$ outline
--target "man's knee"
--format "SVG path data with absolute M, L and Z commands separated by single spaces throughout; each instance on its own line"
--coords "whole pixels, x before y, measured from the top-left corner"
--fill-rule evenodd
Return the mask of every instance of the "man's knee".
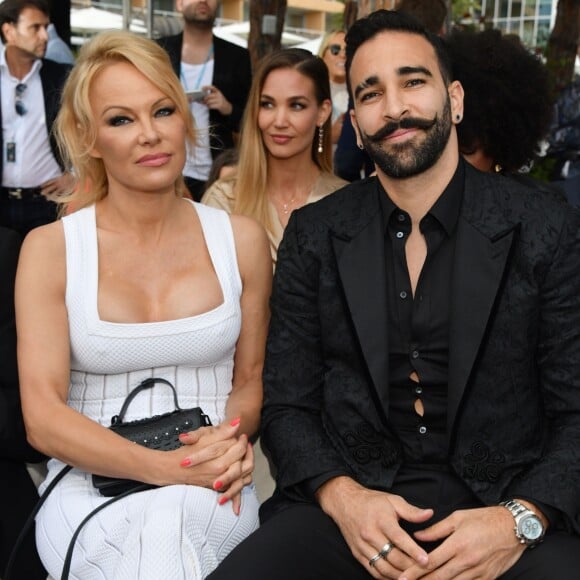
M 229 555 L 208 578 L 208 580 L 254 580 L 262 578 L 275 578 L 279 580 L 319 580 L 326 577 L 337 579 L 342 578 L 350 580 L 368 579 L 368 574 L 353 557 L 339 530 L 331 519 L 317 506 L 305 504 L 298 504 L 282 511 L 274 516 L 233 550 Z

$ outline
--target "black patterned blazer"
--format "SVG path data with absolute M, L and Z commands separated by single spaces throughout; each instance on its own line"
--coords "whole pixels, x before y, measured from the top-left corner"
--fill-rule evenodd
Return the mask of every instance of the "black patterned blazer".
M 467 164 L 464 196 L 458 224 L 452 283 L 448 393 L 449 464 L 486 505 L 512 497 L 529 497 L 560 510 L 568 527 L 580 532 L 580 214 L 558 199 L 501 176 L 480 173 Z M 276 467 L 278 488 L 287 499 L 305 500 L 303 482 L 345 474 L 370 488 L 388 490 L 402 461 L 399 443 L 389 427 L 388 323 L 383 219 L 378 195 L 385 195 L 376 177 L 350 185 L 292 215 L 279 251 L 271 305 L 272 313 L 265 368 L 262 439 Z

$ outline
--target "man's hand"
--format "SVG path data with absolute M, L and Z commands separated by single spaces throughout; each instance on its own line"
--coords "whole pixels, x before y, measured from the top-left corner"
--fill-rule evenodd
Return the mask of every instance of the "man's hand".
M 494 579 L 500 576 L 515 564 L 525 550 L 525 545 L 519 543 L 514 532 L 514 519 L 506 508 L 501 506 L 494 506 L 465 510 L 459 510 L 432 526 L 414 534 L 418 540 L 429 542 L 445 539 L 442 544 L 430 553 L 427 565 L 413 564 L 400 576 L 400 580 L 414 580 L 420 578 L 427 580 L 468 579 Z
M 387 493 L 367 489 L 347 477 L 337 477 L 325 483 L 317 492 L 317 497 L 322 508 L 336 523 L 355 557 L 374 578 L 397 578 L 404 569 L 412 569 L 413 564 L 427 565 L 428 559 L 427 553 L 399 526 L 399 519 L 417 523 L 425 522 L 432 517 L 433 511 L 429 509 L 420 509 L 406 502 L 402 497 Z M 387 559 L 379 559 L 372 568 L 368 563 L 388 542 L 394 546 Z
M 228 101 L 220 90 L 216 87 L 212 85 L 208 85 L 201 88 L 206 92 L 203 101 L 208 107 L 207 108 L 219 111 L 222 115 L 227 116 L 231 115 L 233 108 L 232 104 Z
M 65 173 L 59 177 L 49 180 L 41 185 L 41 194 L 51 201 L 58 202 L 60 197 L 63 195 L 70 194 L 75 186 L 75 178 L 69 173 Z

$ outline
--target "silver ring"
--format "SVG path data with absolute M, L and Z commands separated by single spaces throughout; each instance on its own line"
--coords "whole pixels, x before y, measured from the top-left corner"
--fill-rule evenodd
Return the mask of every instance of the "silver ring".
M 392 550 L 394 547 L 392 543 L 388 542 L 383 546 L 383 547 L 378 554 L 381 558 L 386 559 L 387 559 L 388 555 Z
M 380 552 L 378 553 L 370 559 L 368 563 L 370 568 L 374 567 L 377 562 L 382 559 L 382 556 Z

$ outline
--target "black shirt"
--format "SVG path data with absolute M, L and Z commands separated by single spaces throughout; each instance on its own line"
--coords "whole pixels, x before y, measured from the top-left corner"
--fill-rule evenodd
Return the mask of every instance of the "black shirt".
M 427 214 L 421 220 L 419 226 L 427 244 L 427 254 L 413 298 L 404 248 L 412 227 L 410 216 L 396 206 L 387 195 L 380 195 L 385 227 L 385 254 L 386 258 L 389 356 L 389 421 L 401 439 L 405 463 L 447 463 L 447 441 L 446 428 L 451 278 L 456 239 L 456 232 L 464 186 L 464 166 L 460 162 L 453 178 Z M 414 406 L 419 399 L 425 411 L 423 416 L 417 413 Z M 409 377 L 413 372 L 419 377 L 419 383 Z

